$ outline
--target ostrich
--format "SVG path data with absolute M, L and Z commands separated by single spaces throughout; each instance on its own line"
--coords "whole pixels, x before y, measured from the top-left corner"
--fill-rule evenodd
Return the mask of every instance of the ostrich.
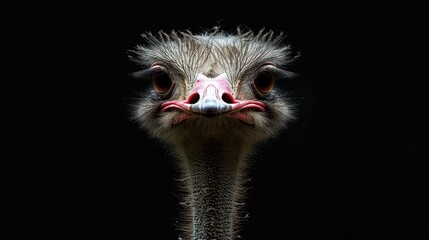
M 240 227 L 244 218 L 243 208 L 245 192 L 245 181 L 250 158 L 255 154 L 257 147 L 268 139 L 278 135 L 294 118 L 294 106 L 286 91 L 277 87 L 294 75 L 285 68 L 298 56 L 292 57 L 290 45 L 282 44 L 284 37 L 283 33 L 276 34 L 271 30 L 262 29 L 257 32 L 238 28 L 233 32 L 227 32 L 216 27 L 210 30 L 195 34 L 190 31 L 172 31 L 168 33 L 162 30 L 155 34 L 148 32 L 142 34 L 145 44 L 136 46 L 130 53 L 130 59 L 143 69 L 131 74 L 140 81 L 151 81 L 151 87 L 140 95 L 132 107 L 132 118 L 152 137 L 162 142 L 175 158 L 182 177 L 181 184 L 186 194 L 183 198 L 184 211 L 181 221 L 179 239 L 234 239 L 239 238 Z

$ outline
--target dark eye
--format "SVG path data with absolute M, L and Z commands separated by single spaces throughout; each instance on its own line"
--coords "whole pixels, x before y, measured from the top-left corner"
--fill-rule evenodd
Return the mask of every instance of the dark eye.
M 170 89 L 172 85 L 172 83 L 171 79 L 167 73 L 159 71 L 152 74 L 151 79 L 153 85 L 155 89 L 158 93 L 163 94 L 167 93 Z
M 272 89 L 274 85 L 276 79 L 276 75 L 273 72 L 269 71 L 260 71 L 255 78 L 253 84 L 254 89 L 260 94 L 265 95 L 269 93 Z
M 174 84 L 168 72 L 167 71 L 164 67 L 160 67 L 158 66 L 159 67 L 155 67 L 150 77 L 153 86 L 155 90 L 158 94 L 165 95 L 169 94 L 172 91 Z

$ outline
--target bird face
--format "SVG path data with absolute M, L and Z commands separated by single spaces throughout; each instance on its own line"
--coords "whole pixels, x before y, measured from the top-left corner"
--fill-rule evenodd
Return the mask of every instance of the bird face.
M 158 38 L 151 36 L 147 37 L 151 45 L 137 48 L 135 60 L 140 64 L 149 67 L 135 75 L 142 81 L 149 81 L 153 84 L 149 92 L 142 96 L 136 104 L 134 117 L 153 135 L 164 140 L 177 143 L 179 138 L 187 139 L 192 138 L 201 139 L 215 137 L 221 138 L 248 139 L 262 139 L 274 135 L 292 119 L 291 105 L 284 94 L 277 88 L 277 84 L 287 80 L 288 72 L 280 67 L 288 60 L 288 46 L 278 46 L 278 42 L 267 35 L 226 35 L 222 34 L 202 35 L 187 35 L 162 35 Z
M 160 112 L 171 111 L 177 111 L 177 116 L 172 122 L 173 125 L 177 125 L 186 120 L 191 118 L 206 117 L 225 117 L 238 119 L 248 124 L 254 124 L 253 118 L 247 113 L 250 111 L 260 111 L 262 112 L 266 110 L 266 106 L 262 101 L 245 99 L 241 100 L 234 97 L 230 82 L 225 73 L 221 74 L 214 78 L 210 78 L 200 73 L 197 78 L 189 94 L 185 100 L 175 100 L 167 101 L 161 104 Z M 155 80 L 154 86 L 158 85 Z

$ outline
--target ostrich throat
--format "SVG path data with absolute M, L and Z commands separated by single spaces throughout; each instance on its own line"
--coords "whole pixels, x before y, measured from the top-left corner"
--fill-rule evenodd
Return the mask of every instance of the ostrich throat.
M 185 172 L 188 176 L 189 181 L 190 201 L 190 211 L 192 235 L 192 239 L 231 239 L 234 237 L 240 216 L 238 216 L 238 207 L 242 205 L 240 201 L 242 184 L 243 166 L 247 154 L 249 150 L 244 148 L 242 143 L 238 144 L 232 141 L 228 141 L 217 139 L 206 139 L 202 142 L 187 143 L 186 146 L 181 148 L 183 152 L 182 157 L 185 167 Z

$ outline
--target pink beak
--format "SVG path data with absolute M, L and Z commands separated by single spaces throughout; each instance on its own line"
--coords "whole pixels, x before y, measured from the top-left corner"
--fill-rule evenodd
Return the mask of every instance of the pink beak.
M 230 84 L 226 77 L 226 74 L 222 74 L 214 78 L 208 78 L 201 74 L 199 74 L 191 93 L 186 100 L 175 100 L 166 102 L 161 105 L 161 111 L 166 111 L 174 109 L 182 110 L 182 112 L 178 118 L 172 124 L 177 124 L 193 116 L 202 115 L 207 117 L 224 115 L 225 116 L 239 119 L 249 124 L 253 124 L 253 119 L 248 115 L 244 109 L 248 110 L 265 111 L 266 105 L 260 101 L 248 100 L 239 100 L 235 99 L 231 92 Z

